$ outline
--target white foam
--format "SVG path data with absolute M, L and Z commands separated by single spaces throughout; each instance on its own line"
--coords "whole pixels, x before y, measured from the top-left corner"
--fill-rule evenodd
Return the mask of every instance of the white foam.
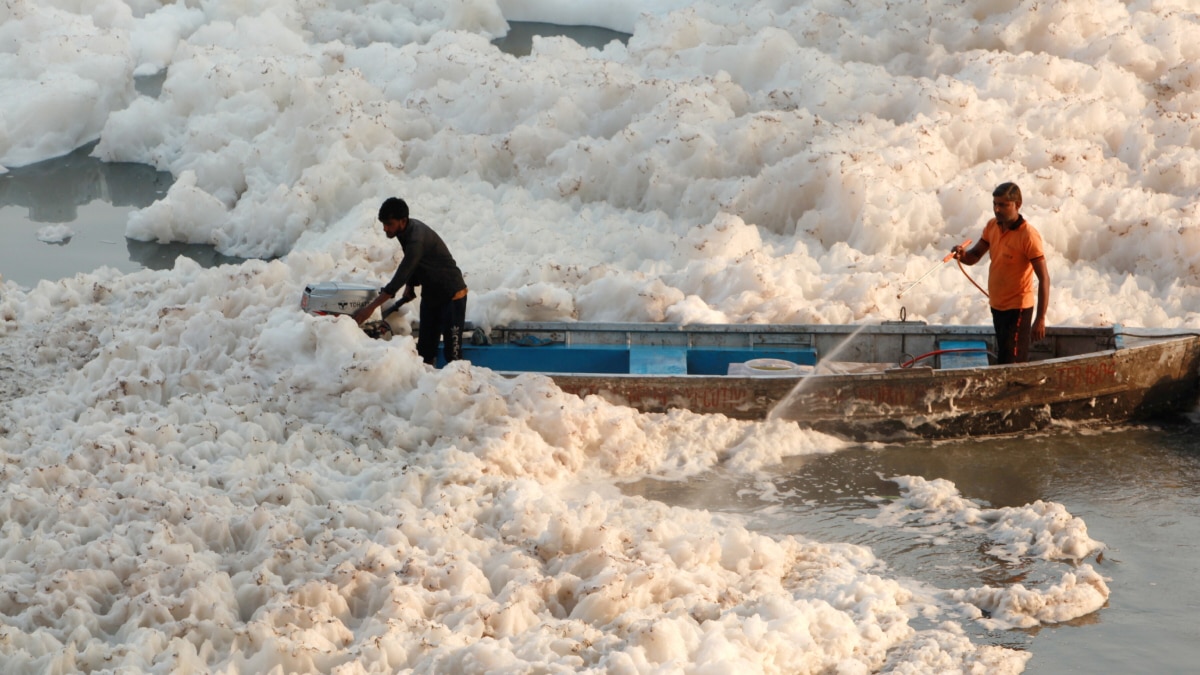
M 954 484 L 944 479 L 928 480 L 918 476 L 901 476 L 887 479 L 899 484 L 904 494 L 902 498 L 883 506 L 879 515 L 871 521 L 883 526 L 900 526 L 907 525 L 941 531 L 944 526 L 981 530 L 997 544 L 986 552 L 1004 561 L 1015 562 L 1026 556 L 1050 560 L 1080 560 L 1103 550 L 1104 544 L 1089 538 L 1085 522 L 1068 513 L 1063 505 L 1039 500 L 1021 507 L 984 508 L 961 496 Z
M 901 486 L 901 498 L 882 505 L 877 516 L 863 520 L 879 526 L 911 530 L 935 544 L 949 537 L 969 536 L 979 532 L 994 544 L 984 550 L 988 556 L 1015 565 L 1032 558 L 1071 563 L 1057 583 L 1048 583 L 1045 588 L 1026 588 L 1024 584 L 951 590 L 942 593 L 943 597 L 972 604 L 979 609 L 973 615 L 995 628 L 1028 627 L 1071 620 L 1095 612 L 1107 602 L 1110 591 L 1104 579 L 1088 564 L 1079 564 L 1084 558 L 1098 554 L 1105 549 L 1104 544 L 1088 537 L 1086 523 L 1069 513 L 1063 505 L 1039 500 L 1025 506 L 988 509 L 962 497 L 952 483 L 944 479 L 928 480 L 918 476 L 900 476 L 887 479 Z
M 934 265 L 954 243 L 980 236 L 995 184 L 1013 179 L 1024 187 L 1024 213 L 1044 234 L 1054 291 L 1050 324 L 1200 325 L 1197 93 L 1200 23 L 1186 0 L 994 6 L 959 2 L 610 2 L 306 3 L 266 0 L 180 4 L 18 0 L 0 11 L 0 167 L 30 164 L 96 141 L 100 159 L 148 163 L 177 177 L 167 196 L 129 219 L 134 239 L 212 244 L 226 254 L 280 259 L 205 270 L 182 258 L 172 270 L 120 274 L 108 268 L 28 289 L 0 281 L 2 496 L 0 500 L 0 608 L 8 627 L 5 672 L 90 669 L 367 672 L 370 668 L 481 672 L 548 669 L 750 671 L 1022 670 L 1028 654 L 972 642 L 963 625 L 1007 626 L 1059 622 L 1096 610 L 1109 590 L 1086 564 L 1039 588 L 968 589 L 924 596 L 884 570 L 864 547 L 755 534 L 736 520 L 619 496 L 612 483 L 647 476 L 685 477 L 717 467 L 751 473 L 791 455 L 838 451 L 841 442 L 773 422 L 755 424 L 679 413 L 652 416 L 564 395 L 539 376 L 509 380 L 463 365 L 427 371 L 405 335 L 385 344 L 366 339 L 350 321 L 310 318 L 297 309 L 303 284 L 328 279 L 382 280 L 392 273 L 400 253 L 373 221 L 380 200 L 399 194 L 448 241 L 472 288 L 467 318 L 484 326 L 519 319 L 862 323 L 899 318 L 987 324 L 987 303 L 951 264 L 899 299 L 895 294 Z M 1097 551 L 1082 522 L 1054 503 L 990 511 L 962 501 L 951 486 L 931 486 L 941 505 L 912 525 L 987 534 L 998 558 L 1037 556 L 1070 564 Z M 594 24 L 632 33 L 628 43 L 587 50 L 564 38 L 535 40 L 530 56 L 508 57 L 489 43 L 517 19 Z M 161 96 L 136 97 L 132 78 L 166 69 Z M 909 620 L 931 607 L 951 618 L 932 628 Z
M 75 234 L 70 226 L 58 224 L 60 225 L 48 225 L 40 227 L 37 232 L 37 239 L 43 243 L 56 244 L 62 244 L 68 242 Z

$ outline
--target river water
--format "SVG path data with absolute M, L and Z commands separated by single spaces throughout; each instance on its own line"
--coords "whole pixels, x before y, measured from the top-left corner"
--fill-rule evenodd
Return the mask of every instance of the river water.
M 165 195 L 173 181 L 172 175 L 141 164 L 107 164 L 90 156 L 94 142 L 65 156 L 32 165 L 14 168 L 0 178 L 0 276 L 28 287 L 42 280 L 55 280 L 107 266 L 126 273 L 144 269 L 172 269 L 178 256 L 190 257 L 206 267 L 243 261 L 239 258 L 221 255 L 210 245 L 147 242 L 126 238 L 125 233 L 128 218 L 135 209 L 144 208 Z M 66 228 L 67 236 L 48 236 L 56 232 L 55 228 Z
M 188 257 L 205 267 L 241 263 L 243 259 L 220 254 L 212 245 L 146 242 L 125 238 L 126 224 L 132 211 L 148 206 L 166 194 L 174 180 L 172 175 L 141 164 L 107 164 L 92 157 L 93 142 L 69 154 L 0 173 L 0 277 L 30 287 L 43 280 L 55 280 L 107 266 L 126 273 L 144 269 L 172 269 L 178 256 Z M 534 22 L 512 22 L 509 34 L 493 42 L 503 51 L 518 57 L 529 54 L 535 37 L 567 37 L 586 47 L 600 48 L 614 41 L 627 42 L 630 35 L 592 26 L 563 26 Z M 165 72 L 154 76 L 137 78 L 135 85 L 141 95 L 158 97 L 165 77 Z
M 952 480 L 964 497 L 993 508 L 1027 505 L 1038 500 L 1058 502 L 1087 523 L 1089 536 L 1106 544 L 1107 550 L 1088 563 L 1105 576 L 1112 595 L 1102 610 L 1069 623 L 1029 630 L 978 631 L 975 640 L 1031 651 L 1026 673 L 1194 673 L 1200 652 L 1200 473 L 1200 425 L 1182 422 L 1176 426 L 1127 428 L 1113 431 L 1061 432 L 1024 437 L 876 446 L 790 460 L 756 481 L 716 473 L 686 483 L 645 481 L 627 487 L 628 492 L 676 505 L 740 514 L 756 529 L 770 533 L 799 535 L 820 541 L 850 542 L 870 547 L 897 575 L 919 579 L 945 589 L 1014 584 L 1034 585 L 1062 574 L 1046 562 L 1003 563 L 986 555 L 986 542 L 924 537 L 904 529 L 877 527 L 868 521 L 879 512 L 880 503 L 899 494 L 898 485 L 885 478 L 906 475 Z
M 129 273 L 141 269 L 171 269 L 179 256 L 189 257 L 206 267 L 243 261 L 239 258 L 224 256 L 208 245 L 148 242 L 125 238 L 127 220 L 134 210 L 146 207 L 165 195 L 174 181 L 172 174 L 136 163 L 104 163 L 90 155 L 96 144 L 92 142 L 64 156 L 21 167 L 15 167 L 0 175 L 0 278 L 30 287 L 43 280 L 53 281 L 105 266 Z M 148 96 L 158 96 L 164 75 L 137 79 L 137 91 Z

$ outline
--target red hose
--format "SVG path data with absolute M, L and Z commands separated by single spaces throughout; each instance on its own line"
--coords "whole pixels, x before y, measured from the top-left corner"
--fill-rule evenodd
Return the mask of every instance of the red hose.
M 972 348 L 956 348 L 952 349 L 941 349 L 933 351 L 911 359 L 908 361 L 900 364 L 899 368 L 908 368 L 917 362 L 933 356 L 948 353 L 976 353 L 980 352 L 989 353 L 986 349 Z

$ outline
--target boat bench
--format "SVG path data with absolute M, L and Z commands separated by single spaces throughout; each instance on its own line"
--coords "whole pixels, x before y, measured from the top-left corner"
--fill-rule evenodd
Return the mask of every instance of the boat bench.
M 816 350 L 812 348 L 775 349 L 682 347 L 632 345 L 629 351 L 629 374 L 683 375 L 688 374 L 725 375 L 731 364 L 742 363 L 757 359 L 780 359 L 802 365 L 816 365 Z
M 603 345 L 566 347 L 560 344 L 538 347 L 501 344 L 488 346 L 463 345 L 464 358 L 473 364 L 498 370 L 524 372 L 569 373 L 575 372 L 590 373 L 626 373 L 629 366 L 628 350 L 623 346 L 609 346 Z
M 684 347 L 641 346 L 635 345 L 630 347 L 629 354 L 629 374 L 655 374 L 682 375 L 688 373 L 688 349 Z
M 964 351 L 943 353 L 938 356 L 941 369 L 953 369 L 987 367 L 989 363 L 986 340 L 940 340 L 938 344 L 938 350 L 972 350 Z
M 746 348 L 645 345 L 567 345 L 556 343 L 537 346 L 523 346 L 515 344 L 481 345 L 463 344 L 464 357 L 473 364 L 498 370 L 561 373 L 678 375 L 726 375 L 731 364 L 758 359 L 780 359 L 803 365 L 814 365 L 818 357 L 814 348 Z
M 802 365 L 815 365 L 817 359 L 816 350 L 812 348 L 772 349 L 754 348 L 645 346 L 633 344 L 629 351 L 629 374 L 683 375 L 688 374 L 725 375 L 731 364 L 742 363 L 756 359 L 780 359 Z
M 817 363 L 817 352 L 815 348 L 808 347 L 798 348 L 734 348 L 722 347 L 716 348 L 694 347 L 689 350 L 688 359 L 689 372 L 696 374 L 723 375 L 728 373 L 731 364 L 742 363 L 757 359 L 776 359 L 788 361 L 801 365 L 812 366 Z

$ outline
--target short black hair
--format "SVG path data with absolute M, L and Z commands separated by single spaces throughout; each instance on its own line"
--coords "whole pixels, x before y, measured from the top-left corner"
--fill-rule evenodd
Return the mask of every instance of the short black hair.
M 1022 196 L 1020 188 L 1015 183 L 1007 182 L 998 186 L 993 192 L 992 197 L 998 198 L 1015 202 L 1019 208 L 1022 204 Z
M 402 199 L 396 197 L 392 197 L 385 200 L 382 204 L 379 210 L 378 217 L 379 221 L 383 222 L 389 220 L 407 220 L 409 216 L 409 208 L 406 202 Z

